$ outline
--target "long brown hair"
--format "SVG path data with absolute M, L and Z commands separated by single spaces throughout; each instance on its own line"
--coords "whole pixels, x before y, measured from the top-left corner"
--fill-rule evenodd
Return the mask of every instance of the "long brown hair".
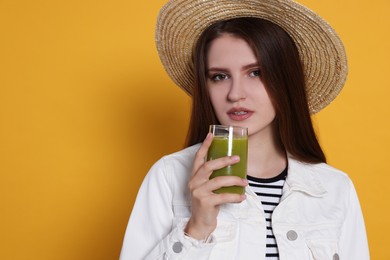
M 275 123 L 276 134 L 286 151 L 295 158 L 304 162 L 311 163 L 326 162 L 325 156 L 319 144 L 312 124 L 306 96 L 304 73 L 297 48 L 293 40 L 282 28 L 271 22 L 257 18 L 244 17 L 218 22 L 212 25 L 202 33 L 193 52 L 193 60 L 195 79 L 191 119 L 187 139 L 187 146 L 202 142 L 207 134 L 209 124 L 219 124 L 212 106 L 206 85 L 207 57 L 210 43 L 215 39 L 226 33 L 233 35 L 246 41 L 253 50 L 260 64 L 261 78 L 271 99 L 276 112 Z

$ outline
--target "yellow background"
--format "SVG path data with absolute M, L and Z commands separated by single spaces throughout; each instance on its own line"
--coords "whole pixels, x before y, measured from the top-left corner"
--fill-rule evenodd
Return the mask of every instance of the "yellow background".
M 157 12 L 166 0 L 141 1 L 129 0 L 82 0 L 35 0 L 0 0 L 0 259 L 54 259 L 58 260 L 113 259 L 118 258 L 125 229 L 139 185 L 153 162 L 163 155 L 179 149 L 183 146 L 190 108 L 190 99 L 170 81 L 159 62 L 154 43 L 154 28 Z M 372 259 L 390 259 L 389 191 L 390 119 L 389 49 L 390 41 L 390 1 L 337 0 L 315 1 L 300 1 L 317 12 L 333 25 L 345 43 L 349 58 L 350 74 L 344 90 L 332 104 L 314 118 L 321 142 L 331 164 L 349 173 L 357 188 L 366 221 Z

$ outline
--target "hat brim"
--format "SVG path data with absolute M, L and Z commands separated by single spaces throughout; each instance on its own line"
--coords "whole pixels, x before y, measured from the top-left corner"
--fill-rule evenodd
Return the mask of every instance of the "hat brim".
M 156 45 L 160 58 L 165 69 L 174 82 L 188 94 L 192 95 L 194 84 L 194 76 L 192 62 L 192 51 L 202 32 L 212 24 L 218 21 L 241 17 L 255 17 L 268 20 L 278 25 L 286 31 L 294 41 L 298 49 L 304 69 L 309 110 L 313 114 L 321 110 L 336 98 L 344 85 L 348 72 L 346 55 L 344 47 L 336 32 L 326 21 L 309 9 L 291 0 L 171 0 L 160 10 L 156 28 Z

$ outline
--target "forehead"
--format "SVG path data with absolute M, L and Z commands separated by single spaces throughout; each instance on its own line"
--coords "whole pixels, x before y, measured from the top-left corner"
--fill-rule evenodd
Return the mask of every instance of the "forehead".
M 223 34 L 223 35 L 215 39 L 210 43 L 207 58 L 208 63 L 209 67 L 214 66 L 219 66 L 232 63 L 233 64 L 238 62 L 243 63 L 252 63 L 257 62 L 257 58 L 253 50 L 247 42 L 243 39 L 230 34 Z

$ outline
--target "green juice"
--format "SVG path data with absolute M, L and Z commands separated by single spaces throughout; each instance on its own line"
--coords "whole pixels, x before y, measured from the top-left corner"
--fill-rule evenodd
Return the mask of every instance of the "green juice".
M 240 161 L 237 163 L 214 171 L 210 177 L 210 179 L 219 176 L 237 176 L 241 178 L 246 178 L 247 168 L 248 141 L 247 137 L 240 137 L 234 138 L 230 140 L 226 137 L 214 137 L 211 145 L 208 151 L 207 160 L 213 160 L 222 157 L 236 155 L 240 156 Z M 216 193 L 228 193 L 245 194 L 245 188 L 238 186 L 232 186 L 230 187 L 223 187 L 214 191 Z M 230 150 L 229 147 L 229 142 L 230 144 Z

